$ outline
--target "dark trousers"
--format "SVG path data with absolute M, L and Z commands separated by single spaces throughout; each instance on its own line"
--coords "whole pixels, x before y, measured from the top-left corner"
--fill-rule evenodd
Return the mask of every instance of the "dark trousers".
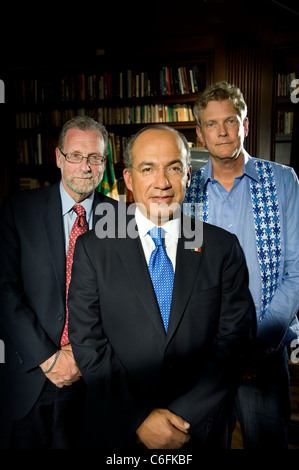
M 16 449 L 75 449 L 78 445 L 81 429 L 82 420 L 85 401 L 85 387 L 82 379 L 70 386 L 66 386 L 62 388 L 57 387 L 48 380 L 45 385 L 44 389 L 35 405 L 28 415 L 21 419 L 13 422 L 9 448 Z
M 241 427 L 244 449 L 253 450 L 280 450 L 288 448 L 288 426 L 290 415 L 290 401 L 289 386 L 288 357 L 286 349 L 283 349 L 267 356 L 260 365 L 257 371 L 256 377 L 243 382 L 238 391 L 236 399 L 236 411 Z

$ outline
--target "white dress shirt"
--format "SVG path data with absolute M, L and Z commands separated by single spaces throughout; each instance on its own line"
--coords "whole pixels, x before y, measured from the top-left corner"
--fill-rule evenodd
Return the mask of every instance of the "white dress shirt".
M 178 239 L 180 234 L 180 230 L 181 220 L 180 216 L 179 216 L 165 223 L 162 227 L 166 231 L 165 240 L 165 246 L 167 254 L 172 262 L 174 271 L 175 271 L 176 257 Z M 142 244 L 147 264 L 149 264 L 150 255 L 155 248 L 155 245 L 151 237 L 148 233 L 149 230 L 153 228 L 155 224 L 143 215 L 138 208 L 136 208 L 135 217 L 140 239 Z

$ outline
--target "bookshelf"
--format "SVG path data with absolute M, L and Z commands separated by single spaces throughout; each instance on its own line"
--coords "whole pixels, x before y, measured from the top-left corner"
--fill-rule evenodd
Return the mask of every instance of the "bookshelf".
M 97 57 L 93 65 L 84 66 L 76 70 L 62 70 L 58 73 L 51 71 L 46 67 L 27 70 L 19 70 L 10 81 L 10 97 L 15 118 L 14 139 L 16 143 L 15 156 L 12 166 L 16 176 L 15 189 L 50 184 L 59 177 L 56 167 L 54 150 L 56 145 L 59 131 L 64 122 L 76 115 L 86 114 L 103 123 L 109 132 L 110 142 L 116 177 L 121 177 L 123 152 L 129 138 L 139 129 L 150 123 L 164 123 L 181 130 L 194 145 L 196 141 L 195 124 L 192 108 L 197 96 L 211 80 L 210 52 L 202 52 L 193 56 L 173 59 L 161 58 L 158 62 L 150 58 L 137 58 L 128 64 Z
M 275 121 L 273 125 L 274 132 L 273 149 L 274 161 L 287 165 L 292 165 L 291 156 L 292 152 L 294 129 L 294 114 L 297 113 L 296 106 L 299 100 L 299 91 L 297 94 L 297 90 L 299 83 L 299 46 L 295 46 L 289 47 L 286 46 L 277 48 L 276 55 L 275 82 L 274 111 Z

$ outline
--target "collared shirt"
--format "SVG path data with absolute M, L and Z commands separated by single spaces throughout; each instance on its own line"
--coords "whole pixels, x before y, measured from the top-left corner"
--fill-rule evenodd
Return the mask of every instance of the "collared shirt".
M 140 239 L 142 244 L 147 264 L 149 264 L 150 255 L 155 248 L 155 245 L 151 237 L 148 233 L 149 230 L 153 228 L 155 224 L 143 215 L 138 208 L 136 208 L 135 217 Z M 173 265 L 174 270 L 175 272 L 176 256 L 178 239 L 180 232 L 180 216 L 167 222 L 162 226 L 166 233 L 165 238 L 165 248 L 168 255 Z
M 185 201 L 193 205 L 196 201 L 199 186 L 203 186 L 200 191 L 206 188 L 208 192 L 208 222 L 223 228 L 237 235 L 245 255 L 249 273 L 249 287 L 255 304 L 258 323 L 258 336 L 276 349 L 281 345 L 287 344 L 293 339 L 299 337 L 299 328 L 296 314 L 299 308 L 299 185 L 295 172 L 291 168 L 271 162 L 275 178 L 279 209 L 281 229 L 281 246 L 282 250 L 278 286 L 265 315 L 261 320 L 262 281 L 260 274 L 253 215 L 250 185 L 250 179 L 260 181 L 254 165 L 254 159 L 245 151 L 244 158 L 243 174 L 235 179 L 232 189 L 228 192 L 213 176 L 212 163 L 210 159 L 203 169 L 203 176 L 198 172 L 192 175 L 190 187 L 187 191 Z M 191 215 L 198 216 L 192 210 Z
M 76 219 L 77 215 L 73 209 L 72 211 L 73 205 L 77 204 L 67 192 L 63 185 L 60 181 L 60 191 L 62 206 L 62 212 L 64 228 L 65 242 L 66 255 L 67 253 L 70 233 L 73 225 Z M 94 197 L 94 191 L 90 196 L 80 203 L 84 208 L 86 212 L 86 219 L 90 230 L 92 228 L 93 218 L 93 213 L 92 208 Z

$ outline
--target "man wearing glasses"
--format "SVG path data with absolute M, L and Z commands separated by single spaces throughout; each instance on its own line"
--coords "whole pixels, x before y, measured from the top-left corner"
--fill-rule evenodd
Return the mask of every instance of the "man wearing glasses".
M 93 227 L 96 223 L 94 212 L 98 203 L 109 202 L 116 206 L 115 201 L 95 191 L 102 179 L 105 167 L 108 138 L 106 128 L 87 116 L 79 116 L 65 123 L 60 134 L 56 151 L 56 162 L 61 171 L 61 181 L 53 185 L 13 195 L 4 202 L 1 215 L 0 238 L 0 300 L 2 309 L 0 321 L 1 337 L 5 342 L 6 363 L 1 366 L 4 377 L 1 386 L 5 385 L 6 391 L 0 405 L 0 422 L 11 422 L 0 434 L 10 439 L 5 443 L 1 435 L 1 447 L 22 448 L 74 448 L 79 434 L 80 414 L 84 401 L 84 386 L 68 340 L 68 313 L 66 309 L 66 300 L 72 265 L 72 252 L 78 235 Z M 4 410 L 8 419 L 1 419 Z

